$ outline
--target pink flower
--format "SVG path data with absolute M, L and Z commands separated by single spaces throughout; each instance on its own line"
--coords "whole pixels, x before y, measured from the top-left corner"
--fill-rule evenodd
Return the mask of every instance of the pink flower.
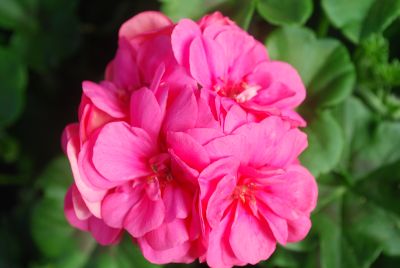
M 127 231 L 149 261 L 160 264 L 175 262 L 189 263 L 195 260 L 206 261 L 211 267 L 230 267 L 234 265 L 254 264 L 269 257 L 277 244 L 302 240 L 311 226 L 309 216 L 315 205 L 317 193 L 315 181 L 309 172 L 299 164 L 298 157 L 307 145 L 306 135 L 296 128 L 306 123 L 293 109 L 304 99 L 304 88 L 295 70 L 285 63 L 270 61 L 264 47 L 219 12 L 206 16 L 197 23 L 184 19 L 176 25 L 159 12 L 143 12 L 124 23 L 119 32 L 119 45 L 116 55 L 107 67 L 104 81 L 97 83 L 86 81 L 82 83 L 83 93 L 79 111 L 79 122 L 67 126 L 63 134 L 62 145 L 71 165 L 74 181 L 65 198 L 65 214 L 70 224 L 79 229 L 90 232 L 101 245 L 117 243 L 123 232 Z
M 240 104 L 245 110 L 253 112 L 261 120 L 269 115 L 280 115 L 292 121 L 295 126 L 306 124 L 293 110 L 304 100 L 305 92 L 303 84 L 297 72 L 287 63 L 269 60 L 265 47 L 241 29 L 228 19 L 223 17 L 219 12 L 203 18 L 198 24 L 188 19 L 181 20 L 175 27 L 172 33 L 172 47 L 176 60 L 183 65 L 195 80 L 200 84 L 203 89 L 216 93 L 224 98 L 225 106 L 230 106 L 234 103 Z
M 72 224 L 79 228 L 76 219 L 87 220 L 78 216 L 85 210 L 84 214 L 118 233 L 124 228 L 136 239 L 146 258 L 156 263 L 179 262 L 190 262 L 201 255 L 204 250 L 200 242 L 200 229 L 195 227 L 198 223 L 198 213 L 196 209 L 197 178 L 200 171 L 208 165 L 210 160 L 204 148 L 190 136 L 181 131 L 205 127 L 210 128 L 218 126 L 204 102 L 189 88 L 183 89 L 181 94 L 168 96 L 168 91 L 158 87 L 159 93 L 146 88 L 134 91 L 131 96 L 129 114 L 121 118 L 110 117 L 110 121 L 104 121 L 91 131 L 85 140 L 81 139 L 82 146 L 79 142 L 78 125 L 72 125 L 65 130 L 64 146 L 73 170 L 76 188 L 72 191 L 79 191 L 80 206 L 75 206 L 75 216 L 67 209 L 66 214 Z M 98 94 L 95 103 L 104 97 L 105 99 L 97 106 L 110 108 L 104 104 L 111 99 L 109 95 Z M 94 237 L 104 244 L 113 242 L 94 233 Z M 84 125 L 87 121 L 82 121 L 80 127 L 86 129 Z M 96 105 L 91 104 L 94 109 L 98 109 Z M 96 87 L 100 93 L 101 87 Z M 88 231 L 92 229 L 80 228 Z
M 276 242 L 284 245 L 288 242 L 295 242 L 304 238 L 311 226 L 309 215 L 315 206 L 317 197 L 317 186 L 313 177 L 307 170 L 298 164 L 297 157 L 307 145 L 306 135 L 296 129 L 291 129 L 289 125 L 277 117 L 269 117 L 261 122 L 244 124 L 235 129 L 232 134 L 213 139 L 204 145 L 213 163 L 203 170 L 199 177 L 202 218 L 205 230 L 204 234 L 208 245 L 206 256 L 207 263 L 212 267 L 229 267 L 236 265 L 255 264 L 262 260 L 266 260 L 275 250 Z

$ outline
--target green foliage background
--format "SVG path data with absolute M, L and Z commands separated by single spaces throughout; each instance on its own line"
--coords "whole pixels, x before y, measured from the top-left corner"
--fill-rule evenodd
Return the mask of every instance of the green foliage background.
M 176 21 L 183 17 L 198 18 L 208 12 L 219 10 L 232 18 L 242 27 L 266 44 L 271 58 L 287 61 L 297 68 L 307 87 L 308 98 L 299 110 L 309 123 L 305 129 L 309 137 L 309 147 L 300 159 L 316 176 L 319 186 L 318 206 L 312 215 L 313 227 L 308 237 L 300 243 L 279 247 L 271 259 L 257 265 L 261 267 L 312 267 L 333 268 L 400 267 L 400 61 L 400 0 L 176 0 L 144 1 L 130 0 L 112 1 L 46 0 L 0 0 L 0 197 L 0 267 L 157 267 L 146 262 L 127 237 L 118 247 L 99 247 L 88 234 L 76 231 L 67 224 L 63 214 L 63 197 L 72 180 L 67 160 L 61 153 L 59 142 L 63 127 L 68 123 L 76 120 L 82 80 L 101 80 L 106 63 L 113 57 L 117 43 L 117 30 L 122 22 L 141 11 L 160 9 Z

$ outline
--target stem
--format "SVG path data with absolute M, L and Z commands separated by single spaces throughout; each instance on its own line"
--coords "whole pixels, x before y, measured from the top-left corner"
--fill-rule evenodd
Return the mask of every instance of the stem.
M 325 37 L 327 35 L 329 28 L 329 22 L 326 16 L 323 12 L 321 12 L 321 16 L 320 20 L 318 24 L 317 31 L 317 36 L 321 38 L 321 37 Z

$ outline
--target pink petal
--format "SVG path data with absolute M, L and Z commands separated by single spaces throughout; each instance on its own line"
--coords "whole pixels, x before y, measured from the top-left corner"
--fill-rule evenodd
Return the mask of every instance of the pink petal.
M 66 145 L 66 151 L 69 161 L 70 165 L 73 175 L 76 187 L 82 195 L 86 205 L 90 206 L 87 201 L 96 202 L 100 200 L 105 196 L 106 190 L 95 187 L 91 184 L 89 182 L 84 175 L 78 163 L 78 158 L 77 160 L 78 155 L 79 143 L 78 137 L 74 136 L 74 138 L 70 139 Z M 96 214 L 93 211 L 91 212 Z
M 275 238 L 280 244 L 285 245 L 288 239 L 288 225 L 286 219 L 284 219 L 278 216 L 269 209 L 263 205 L 259 205 L 258 207 L 267 223 L 272 233 Z
M 306 214 L 308 214 L 314 209 L 316 205 L 318 188 L 314 178 L 308 170 L 301 166 L 297 165 L 293 165 L 288 168 L 286 174 L 281 175 L 281 183 L 275 183 L 269 186 L 269 192 L 275 196 L 284 200 L 290 203 L 293 208 Z
M 198 103 L 198 115 L 196 124 L 196 128 L 218 128 L 219 126 L 218 122 L 214 117 L 212 113 L 212 111 L 206 100 L 202 97 L 198 97 L 197 101 Z
M 281 112 L 281 116 L 283 120 L 288 120 L 293 128 L 298 127 L 305 127 L 307 126 L 307 122 L 301 117 L 301 115 L 296 112 L 292 110 L 282 110 Z
M 186 133 L 190 135 L 192 137 L 199 143 L 202 145 L 204 145 L 209 142 L 216 138 L 221 137 L 224 135 L 221 131 L 222 130 L 211 128 L 194 128 L 186 131 Z
M 89 229 L 93 236 L 99 244 L 104 245 L 109 245 L 118 243 L 120 239 L 122 234 L 122 230 L 109 227 L 101 220 L 95 217 L 91 217 L 89 220 Z
M 138 191 L 128 191 L 118 190 L 109 194 L 103 199 L 101 208 L 101 212 L 102 218 L 106 224 L 111 227 L 118 228 L 123 228 L 125 218 L 132 207 L 135 204 L 139 201 L 139 198 L 143 198 L 143 194 L 139 194 Z
M 127 21 L 122 25 L 119 31 L 119 37 L 123 37 L 128 39 L 132 39 L 138 35 L 156 31 L 161 29 L 172 24 L 171 20 L 163 14 L 159 12 L 153 11 L 147 11 L 138 14 Z
M 168 223 L 164 223 L 158 228 L 154 230 L 147 233 L 144 237 L 149 245 L 151 247 L 155 250 L 165 250 L 173 248 L 178 246 L 182 244 L 187 241 L 188 241 L 189 237 L 188 232 L 185 221 L 181 219 L 176 219 Z
M 288 223 L 288 242 L 297 242 L 303 240 L 308 233 L 311 228 L 311 221 L 308 215 L 304 216 L 302 216 L 295 220 L 289 220 Z
M 154 95 L 148 88 L 143 88 L 133 92 L 131 96 L 131 103 L 130 107 L 131 113 L 131 125 L 143 129 L 156 140 L 158 136 L 161 125 L 162 119 L 162 112 L 158 103 Z
M 106 80 L 110 81 L 116 84 L 117 87 L 127 90 L 130 89 L 135 89 L 140 86 L 140 75 L 138 65 L 136 61 L 136 51 L 132 47 L 128 41 L 128 40 L 124 38 L 119 39 L 118 49 L 114 58 L 107 67 L 105 77 L 106 75 Z
M 208 202 L 206 213 L 208 222 L 212 228 L 217 227 L 220 222 L 225 211 L 229 206 L 233 202 L 232 195 L 237 184 L 236 177 L 231 175 L 226 175 L 219 181 L 215 189 L 211 195 Z
M 193 91 L 188 88 L 184 90 L 177 96 L 175 98 L 171 104 L 167 109 L 165 118 L 164 123 L 164 131 L 184 131 L 187 129 L 193 128 L 195 125 L 198 112 L 197 102 L 195 97 Z
M 81 176 L 81 180 L 89 187 L 97 192 L 99 194 L 93 194 L 89 195 L 84 193 L 85 198 L 91 201 L 98 201 L 102 199 L 104 195 L 105 191 L 119 185 L 119 182 L 111 181 L 108 180 L 97 171 L 93 164 L 92 158 L 93 152 L 92 153 L 94 141 L 96 139 L 91 139 L 83 144 L 81 151 L 78 158 L 78 165 Z
M 249 142 L 248 137 L 241 135 L 228 135 L 223 137 L 217 138 L 206 144 L 204 147 L 208 153 L 211 160 L 215 160 L 227 157 L 232 156 L 238 159 L 241 159 L 244 164 L 246 164 L 248 157 L 249 152 L 247 150 L 247 145 Z
M 224 58 L 227 66 L 230 67 L 229 78 L 233 81 L 241 81 L 246 75 L 252 71 L 257 64 L 263 61 L 267 61 L 267 55 L 266 50 L 262 45 L 262 49 L 258 49 L 261 47 L 256 45 L 257 41 L 252 37 L 245 32 L 234 28 L 230 28 L 232 29 L 223 31 L 217 35 L 215 39 L 218 44 L 223 48 Z
M 147 160 L 156 153 L 155 147 L 155 143 L 148 135 L 145 131 L 139 128 L 130 127 L 129 125 L 123 122 L 114 122 L 106 125 L 100 132 L 93 149 L 93 163 L 97 170 L 106 178 L 111 181 L 124 181 L 149 174 L 151 171 Z
M 227 114 L 224 121 L 224 132 L 230 134 L 228 133 L 232 133 L 235 129 L 244 124 L 247 122 L 247 115 L 245 111 L 238 105 L 233 105 L 227 113 Z
M 107 123 L 115 120 L 116 119 L 99 109 L 91 103 L 87 103 L 82 109 L 80 121 L 80 138 L 81 144 L 85 142 L 99 129 Z
M 221 49 L 218 44 L 214 41 L 210 39 L 200 37 L 196 37 L 191 43 L 190 48 L 190 53 L 189 57 L 190 65 L 190 72 L 195 79 L 204 87 L 211 88 L 215 82 L 217 78 L 225 76 L 224 75 L 225 68 L 223 55 Z
M 281 217 L 290 220 L 297 219 L 301 214 L 296 208 L 292 206 L 292 204 L 285 199 L 280 197 L 278 197 L 273 194 L 262 191 L 258 191 L 257 193 L 257 197 L 265 204 L 276 214 Z
M 139 238 L 138 241 L 141 250 L 145 258 L 151 262 L 157 264 L 180 263 L 189 263 L 193 262 L 195 258 L 190 256 L 189 252 L 190 248 L 190 242 L 187 242 L 166 250 L 156 250 L 150 246 L 145 238 Z
M 184 66 L 189 70 L 189 51 L 190 45 L 194 38 L 201 35 L 200 29 L 196 23 L 191 20 L 187 19 L 183 19 L 175 26 L 171 36 L 171 39 L 174 55 L 179 64 Z
M 175 219 L 184 219 L 188 217 L 192 202 L 191 198 L 190 193 L 184 192 L 183 190 L 176 186 L 171 185 L 167 185 L 164 190 L 163 195 L 163 200 L 165 207 L 165 222 L 170 222 Z
M 179 183 L 188 184 L 188 183 L 194 185 L 197 183 L 197 178 L 199 174 L 199 173 L 196 169 L 192 168 L 181 159 L 171 150 L 169 150 L 169 153 L 171 157 L 171 168 L 174 179 L 178 181 Z
M 89 227 L 88 226 L 88 221 L 86 220 L 82 220 L 77 217 L 74 207 L 72 199 L 72 194 L 73 188 L 76 186 L 72 185 L 68 190 L 65 197 L 64 204 L 64 211 L 67 221 L 68 219 L 69 224 L 78 229 L 85 231 L 87 231 Z
M 126 217 L 124 222 L 125 228 L 132 236 L 136 238 L 140 237 L 153 230 L 159 227 L 163 223 L 165 215 L 165 208 L 162 200 L 158 200 L 156 201 L 150 200 L 147 196 L 143 195 L 141 199 L 132 207 L 130 211 Z
M 221 12 L 217 11 L 216 11 L 201 18 L 199 22 L 198 21 L 199 26 L 203 29 L 205 28 L 206 29 L 211 26 L 217 25 L 219 26 L 224 25 L 232 27 L 235 27 L 237 30 L 240 27 L 236 26 L 235 22 L 230 19 L 228 18 L 230 17 L 225 17 Z
M 247 142 L 244 148 L 246 148 L 248 159 L 245 154 L 241 154 L 241 158 L 242 162 L 247 163 L 254 167 L 261 167 L 267 165 L 275 167 L 284 167 L 294 161 L 307 145 L 306 135 L 297 129 L 290 129 L 290 125 L 279 117 L 271 116 L 258 123 L 249 123 L 242 126 L 235 130 L 234 133 L 240 134 L 245 137 Z M 259 148 L 266 148 L 260 151 Z
M 170 36 L 166 35 L 157 35 L 150 39 L 143 42 L 141 46 L 139 47 L 137 59 L 141 72 L 143 78 L 148 84 L 152 83 L 158 70 L 161 75 L 156 78 L 163 78 L 169 73 L 171 68 L 176 68 L 177 65 L 174 58 L 172 50 Z M 159 71 L 163 69 L 159 69 L 160 65 L 164 67 L 164 73 Z
M 85 220 L 89 218 L 92 214 L 87 207 L 81 195 L 75 185 L 74 185 L 70 188 L 72 188 L 72 201 L 74 210 L 76 215 L 79 220 Z
M 282 137 L 279 143 L 276 147 L 275 153 L 275 157 L 270 160 L 269 163 L 270 165 L 278 167 L 283 167 L 297 159 L 300 154 L 308 145 L 307 140 L 307 135 L 299 130 L 297 129 L 291 129 Z
M 228 268 L 234 265 L 245 265 L 246 263 L 236 258 L 235 254 L 233 252 L 229 242 L 229 230 L 231 227 L 233 216 L 231 211 L 221 222 L 217 227 L 212 229 L 209 235 L 208 246 L 206 258 L 207 260 L 207 264 L 211 267 L 215 267 Z
M 276 247 L 276 242 L 273 238 L 268 229 L 263 228 L 255 217 L 249 214 L 239 204 L 237 211 L 237 216 L 232 225 L 229 241 L 233 251 L 237 258 L 244 262 L 255 265 L 262 260 L 268 259 L 274 251 Z
M 198 142 L 189 135 L 185 133 L 181 132 L 168 132 L 167 137 L 167 144 L 170 149 L 173 150 L 176 155 L 183 161 L 191 167 L 198 170 L 201 170 L 207 166 L 210 162 L 207 152 Z
M 238 160 L 232 157 L 226 157 L 228 158 L 223 158 L 216 161 L 212 163 L 206 168 L 201 172 L 198 178 L 198 182 L 200 187 L 200 196 L 201 200 L 208 200 L 213 192 L 215 188 L 214 180 L 219 180 L 226 176 L 226 175 L 230 175 L 234 177 L 237 175 L 238 169 L 240 164 Z
M 270 87 L 265 89 L 265 93 L 266 95 L 262 97 L 261 95 L 254 98 L 254 101 L 259 102 L 273 102 L 275 107 L 281 109 L 290 108 L 294 108 L 303 102 L 306 93 L 304 85 L 299 75 L 295 69 L 290 65 L 286 63 L 282 62 L 275 61 L 271 61 L 266 63 L 259 65 L 255 71 L 255 73 L 259 72 L 265 76 L 269 76 L 272 80 L 272 84 L 270 84 Z M 270 94 L 269 101 L 266 97 Z
M 77 141 L 79 138 L 79 123 L 74 123 L 67 125 L 63 131 L 62 136 L 61 142 L 62 148 L 65 154 L 67 154 L 67 146 L 70 141 L 73 140 Z M 77 148 L 78 150 L 80 149 L 78 148 Z

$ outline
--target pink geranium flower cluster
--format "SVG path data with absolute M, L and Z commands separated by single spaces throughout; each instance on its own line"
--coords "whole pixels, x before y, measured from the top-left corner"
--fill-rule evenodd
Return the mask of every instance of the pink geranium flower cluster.
M 316 204 L 317 188 L 314 178 L 298 161 L 298 156 L 307 146 L 307 136 L 297 128 L 306 124 L 294 110 L 305 98 L 305 90 L 299 75 L 289 64 L 270 60 L 265 47 L 219 12 L 206 16 L 197 22 L 185 18 L 175 25 L 163 14 L 156 12 L 144 12 L 125 22 L 119 30 L 119 45 L 115 57 L 107 67 L 104 81 L 98 83 L 83 81 L 83 95 L 79 110 L 79 122 L 67 126 L 64 132 L 62 142 L 73 172 L 74 182 L 66 195 L 65 212 L 68 221 L 77 228 L 90 232 L 101 245 L 117 243 L 126 230 L 149 261 L 160 264 L 173 262 L 190 263 L 197 259 L 213 267 L 253 264 L 269 258 L 278 243 L 283 245 L 303 239 L 310 229 L 310 214 Z

